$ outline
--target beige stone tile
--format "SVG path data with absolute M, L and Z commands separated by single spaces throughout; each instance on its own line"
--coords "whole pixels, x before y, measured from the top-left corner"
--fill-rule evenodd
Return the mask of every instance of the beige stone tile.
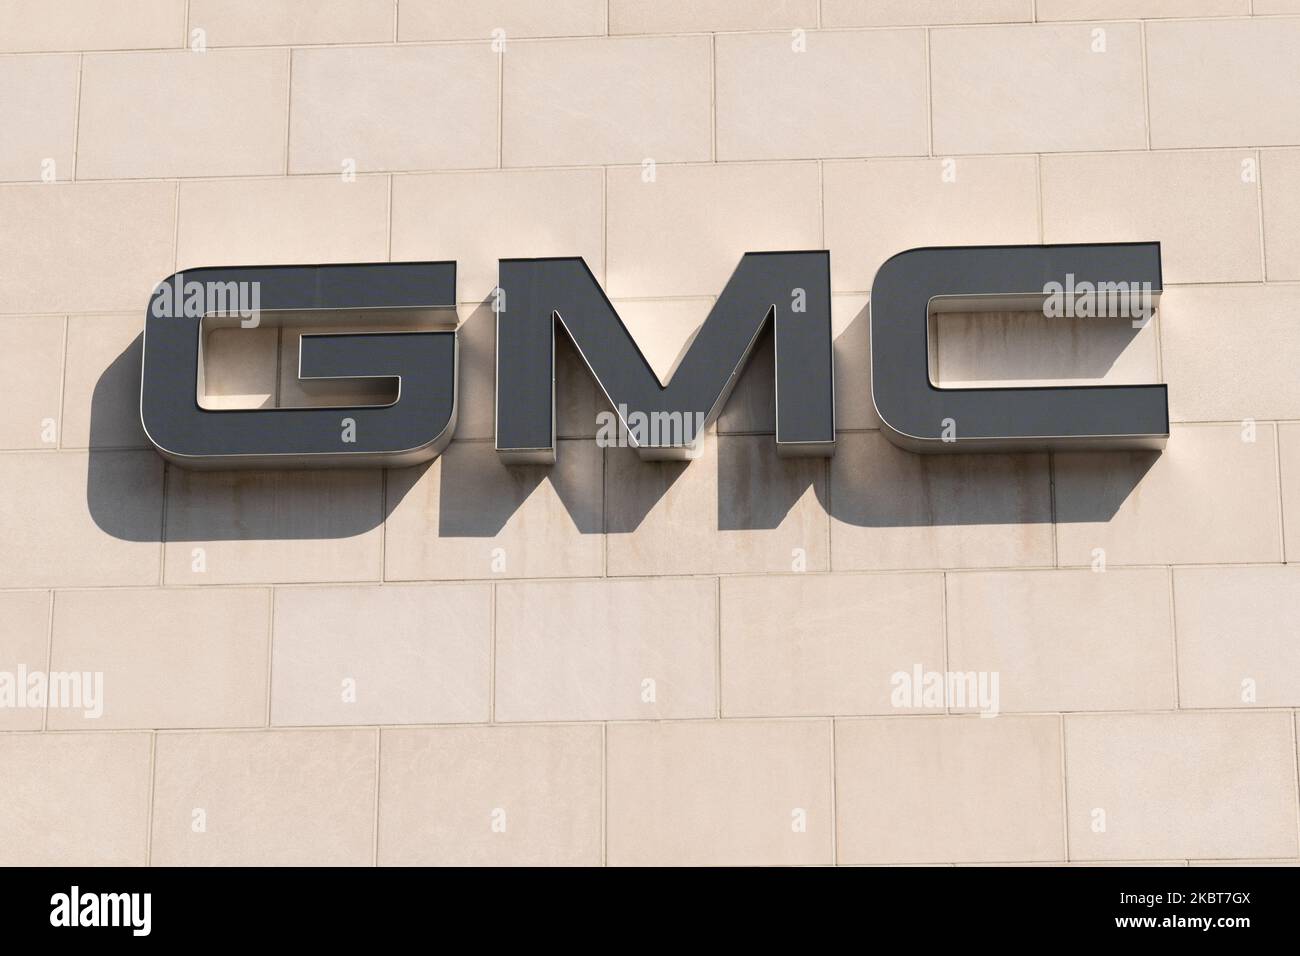
M 0 101 L 0 127 L 6 131 L 0 148 L 0 181 L 32 181 L 71 180 L 73 173 L 79 58 L 71 55 L 0 57 L 0 89 L 7 93 Z
M 272 670 L 271 723 L 293 725 L 483 722 L 489 719 L 492 590 L 486 585 L 305 588 L 280 588 L 276 593 Z
M 142 317 L 154 286 L 172 272 L 176 186 L 170 182 L 97 184 L 41 184 L 0 187 L 0 258 L 7 265 L 0 275 L 0 313 L 46 313 L 90 310 L 139 309 Z
M 455 442 L 427 468 L 398 469 L 388 473 L 387 502 L 392 511 L 388 519 L 385 553 L 385 578 L 389 580 L 596 576 L 603 572 L 601 450 L 590 440 L 560 441 L 554 466 L 504 466 L 490 442 Z
M 806 570 L 817 571 L 827 568 L 824 461 L 816 458 L 781 458 L 772 435 L 709 437 L 702 440 L 700 457 L 690 462 L 647 462 L 630 448 L 609 449 L 606 460 L 608 571 L 610 575 L 681 574 Z
M 0 760 L 6 768 L 5 800 L 0 801 L 0 866 L 142 866 L 146 861 L 149 811 L 151 735 L 143 733 L 78 734 L 0 734 Z
M 54 601 L 51 671 L 102 676 L 102 698 L 85 707 L 49 707 L 49 728 L 90 730 L 148 728 L 247 727 L 265 725 L 270 594 L 266 589 L 119 589 L 59 592 Z
M 1044 241 L 1050 243 L 1160 241 L 1164 283 L 1256 281 L 1262 277 L 1257 184 L 1242 177 L 1254 153 L 1243 151 L 1098 154 L 1082 156 L 1043 156 L 1042 167 Z
M 1243 428 L 1237 425 L 1209 426 L 1174 426 L 1164 452 L 1091 452 L 1057 453 L 1054 465 L 1059 564 L 1064 565 L 1093 565 L 1102 549 L 1106 565 L 1275 562 L 1281 559 L 1275 430 L 1267 424 L 1256 427 L 1255 442 L 1243 441 Z
M 471 45 L 365 47 L 297 50 L 293 53 L 289 169 L 291 173 L 329 172 L 338 175 L 355 164 L 355 171 L 486 167 L 497 165 L 497 57 L 486 43 Z
M 372 864 L 376 785 L 377 730 L 330 730 L 185 733 L 159 734 L 156 743 L 151 862 L 160 866 L 355 866 Z
M 305 388 L 298 378 L 299 340 L 302 333 L 322 330 L 321 326 L 267 327 L 248 329 L 237 326 L 214 327 L 205 332 L 203 346 L 203 390 L 199 404 L 206 409 L 249 409 L 321 405 L 385 403 L 397 398 L 397 389 L 388 387 L 388 380 L 366 381 L 359 388 L 351 382 L 330 384 L 330 388 Z M 390 328 L 386 323 L 364 326 L 357 327 L 382 331 Z M 331 325 L 330 331 L 346 331 Z
M 1046 152 L 1098 149 L 1141 149 L 1146 145 L 1144 109 L 1141 30 L 1137 23 L 999 26 L 934 30 L 930 36 L 931 92 L 933 119 L 933 149 L 937 154 L 965 153 Z
M 0 679 L 10 684 L 14 696 L 0 707 L 0 731 L 37 730 L 42 728 L 45 708 L 40 698 L 28 698 L 28 685 L 19 675 L 48 670 L 48 640 L 51 595 L 44 591 L 0 591 L 0 619 L 5 622 L 0 635 L 0 672 L 8 676 Z
M 63 370 L 65 323 L 61 316 L 14 316 L 0 318 L 0 381 L 5 385 L 5 401 L 0 407 L 0 449 L 57 448 L 60 425 L 60 386 Z
M 378 471 L 247 471 L 201 472 L 172 468 L 168 475 L 164 581 L 168 584 L 284 583 L 379 580 L 382 567 L 382 473 Z
M 826 245 L 832 252 L 832 287 L 838 291 L 869 291 L 879 266 L 888 258 L 907 249 L 935 245 L 1033 244 L 1039 239 L 1036 161 L 1032 156 L 831 162 L 824 165 Z
M 827 864 L 832 861 L 831 730 L 830 721 L 712 721 L 611 724 L 607 729 L 607 852 L 610 865 L 760 865 Z
M 716 303 L 716 297 L 700 296 L 676 299 L 619 299 L 611 302 L 661 383 L 670 382 L 677 367 Z M 724 419 L 737 401 L 742 382 L 738 382 L 722 412 Z M 758 360 L 760 345 L 751 358 L 751 364 Z M 721 420 L 719 427 L 725 431 Z
M 892 863 L 1030 861 L 1064 860 L 1060 728 L 1058 717 L 915 717 L 836 721 L 835 764 L 838 859 L 840 863 Z
M 1169 386 L 1170 418 L 1175 421 L 1240 421 L 1248 418 L 1271 419 L 1300 419 L 1300 383 L 1295 376 L 1292 358 L 1300 347 L 1300 329 L 1294 319 L 1300 308 L 1300 285 L 1270 285 L 1173 288 L 1162 297 L 1161 307 L 1166 317 L 1161 334 L 1164 374 Z
M 402 0 L 400 5 L 399 40 L 496 39 L 495 30 L 504 30 L 507 55 L 511 50 L 509 40 L 514 38 L 595 35 L 605 34 L 605 0 L 554 0 L 543 5 L 526 0 L 483 0 L 469 5 L 453 0 Z
M 1261 180 L 1267 279 L 1272 280 L 1300 280 L 1300 150 L 1263 151 L 1261 159 Z
M 454 260 L 457 264 L 458 302 L 481 302 L 489 298 L 497 285 L 499 259 L 581 255 L 599 281 L 604 275 L 603 179 L 600 169 L 490 171 L 403 176 L 393 176 L 393 223 L 392 256 L 394 260 Z
M 1076 859 L 1258 858 L 1295 856 L 1297 849 L 1295 750 L 1289 713 L 1179 713 L 1140 715 L 1066 715 L 1065 742 L 1070 857 Z
M 1176 706 L 1174 664 L 1168 573 L 1163 569 L 1116 569 L 1101 573 L 1085 570 L 1002 571 L 948 574 L 947 579 L 948 668 L 955 672 L 997 672 L 1000 711 L 1166 710 Z
M 208 409 L 384 404 L 397 399 L 397 389 L 390 379 L 316 382 L 306 385 L 299 377 L 300 338 L 304 333 L 326 331 L 325 324 L 286 325 L 292 318 L 281 312 L 281 325 L 245 329 L 237 325 L 212 327 L 205 335 L 203 347 L 204 389 L 199 405 Z M 356 322 L 345 321 L 327 326 L 330 332 L 361 331 L 409 331 L 411 326 L 379 321 L 365 325 L 363 313 L 355 316 Z
M 502 165 L 511 166 L 641 163 L 648 158 L 661 163 L 710 160 L 711 145 L 711 39 L 705 36 L 524 41 L 511 45 L 503 60 L 502 127 Z
M 828 28 L 870 26 L 937 25 L 964 23 L 1020 22 L 1033 20 L 1033 0 L 821 0 L 821 25 Z
M 0 0 L 0 52 L 66 51 L 179 47 L 184 45 L 186 0 Z
M 109 451 L 93 453 L 71 452 L 17 452 L 0 455 L 0 527 L 4 527 L 4 547 L 0 549 L 0 588 L 138 585 L 157 585 L 162 512 L 162 462 L 152 451 Z
M 1252 8 L 1255 16 L 1293 14 L 1300 13 L 1300 0 L 1252 0 Z
M 283 330 L 270 325 L 248 329 L 234 325 L 215 327 L 206 332 L 203 344 L 203 393 L 200 399 L 200 406 L 207 409 L 260 408 L 309 403 L 292 401 L 298 396 L 280 396 L 277 391 L 277 375 L 282 364 L 292 364 L 292 383 L 297 389 L 297 339 L 293 339 L 292 349 L 286 347 L 281 355 L 280 343 Z
M 895 672 L 911 673 L 915 664 L 941 671 L 944 659 L 942 578 L 936 574 L 862 575 L 798 575 L 725 577 L 721 582 L 721 612 L 722 716 L 731 717 L 898 713 L 891 702 Z
M 68 318 L 67 351 L 63 388 L 63 448 L 151 448 L 142 426 L 139 408 L 144 311 L 137 313 L 110 315 L 75 315 Z
M 78 122 L 77 173 L 80 179 L 274 174 L 284 171 L 289 54 L 281 50 L 246 51 L 171 52 L 87 55 L 83 62 Z
M 818 22 L 817 0 L 774 0 L 760 4 L 748 3 L 743 0 L 658 0 L 654 3 L 646 3 L 641 0 L 611 0 L 609 7 L 609 33 L 626 34 L 763 30 L 786 28 L 813 28 Z
M 875 409 L 871 391 L 870 346 L 870 318 L 868 297 L 864 295 L 832 295 L 832 329 L 834 337 L 836 424 L 838 429 L 879 428 L 880 421 Z
M 1224 568 L 1182 568 L 1174 570 L 1174 590 L 1177 631 L 1180 705 L 1186 707 L 1296 706 L 1300 699 L 1300 647 L 1294 637 L 1300 630 L 1300 566 Z
M 609 219 L 607 289 L 612 297 L 632 298 L 654 296 L 718 296 L 746 252 L 820 249 L 818 174 L 816 164 L 727 165 L 723 166 L 658 166 L 652 182 L 645 182 L 641 167 L 613 169 L 608 172 Z
M 652 182 L 644 181 L 640 167 L 609 170 L 609 254 L 607 287 L 612 296 L 627 298 L 653 296 L 718 296 L 746 252 L 815 249 L 821 246 L 818 207 L 818 172 L 814 164 L 725 165 L 721 166 L 659 166 Z
M 372 43 L 393 41 L 396 4 L 388 0 L 190 0 L 189 19 L 190 29 L 203 28 L 209 47 L 289 44 L 294 45 L 325 43 Z
M 1300 425 L 1292 424 L 1278 425 L 1279 442 L 1279 462 L 1285 534 L 1285 553 L 1288 559 L 1294 561 L 1300 558 Z
M 1138 19 L 1180 18 L 1246 15 L 1250 13 L 1251 0 L 1036 0 L 1036 18 L 1040 21 L 1071 20 L 1094 20 L 1112 18 Z M 1255 0 L 1256 5 L 1267 0 Z
M 949 388 L 995 388 L 1011 386 L 1106 385 L 1155 383 L 1161 380 L 1159 348 L 1159 317 L 1135 330 L 1130 318 L 1046 318 L 1041 311 L 988 313 L 941 313 L 936 316 L 933 373 L 936 383 Z M 1168 303 L 1162 299 L 1159 307 L 1163 310 Z
M 492 727 L 383 730 L 382 735 L 379 818 L 379 864 L 384 865 L 539 865 L 598 865 L 601 861 L 602 737 L 599 725 L 574 726 Z
M 820 158 L 878 155 L 916 155 L 926 153 L 928 136 L 925 36 L 919 29 L 894 31 L 779 33 L 722 35 L 716 38 L 716 151 L 718 160 Z
M 495 717 L 502 721 L 618 720 L 662 718 L 712 717 L 716 712 L 715 581 L 703 578 L 629 581 L 534 582 L 502 584 L 497 587 Z
M 255 179 L 183 182 L 180 187 L 177 264 L 180 269 L 210 266 L 383 261 L 388 258 L 388 183 L 386 177 L 362 176 L 347 182 L 339 176 L 259 180 Z
M 1237 20 L 1174 21 L 1151 23 L 1145 27 L 1151 148 L 1266 145 L 1296 145 L 1300 106 L 1293 92 L 1300 81 L 1300 59 L 1294 55 L 1300 43 L 1300 20 Z
M 831 527 L 831 567 L 836 570 L 929 569 L 937 568 L 1043 566 L 1052 564 L 1051 496 L 1047 455 L 1034 454 L 917 455 L 894 446 L 878 432 L 840 434 L 836 454 L 830 463 Z

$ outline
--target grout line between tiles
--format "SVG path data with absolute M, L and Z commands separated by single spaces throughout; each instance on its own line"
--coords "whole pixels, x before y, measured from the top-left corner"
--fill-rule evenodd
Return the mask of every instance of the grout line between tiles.
M 718 575 L 714 580 L 715 621 L 714 634 L 715 651 L 714 660 L 715 673 L 714 677 L 715 703 L 715 716 L 720 719 L 723 715 L 722 676 L 723 663 L 722 644 L 723 610 L 722 595 L 722 578 Z
M 372 866 L 379 867 L 379 854 L 381 781 L 382 767 L 382 747 L 383 733 L 381 728 L 375 727 L 374 792 L 372 827 Z
M 56 591 L 52 589 L 47 594 L 46 648 L 45 671 L 47 675 L 53 671 L 53 645 Z M 50 705 L 49 700 L 50 696 L 47 691 L 42 712 L 41 731 L 49 731 L 49 713 Z
M 152 838 L 155 809 L 157 774 L 157 732 L 150 732 L 149 770 L 149 789 L 146 810 L 145 853 L 145 867 L 152 866 L 153 843 Z
M 1287 538 L 1285 500 L 1285 486 L 1283 482 L 1283 472 L 1281 456 L 1281 448 L 1283 431 L 1280 424 L 1273 422 L 1275 479 L 1277 491 L 1277 517 L 1280 534 L 1280 544 L 1281 560 L 1284 565 L 1288 563 L 1288 557 L 1286 544 Z
M 293 89 L 293 51 L 289 50 L 287 55 L 286 72 L 286 100 L 283 173 L 287 177 L 291 171 L 291 145 L 292 123 Z
M 1257 215 L 1259 230 L 1259 242 L 1261 262 L 1261 274 L 1263 283 L 1267 283 L 1269 279 L 1268 257 L 1267 248 L 1266 213 L 1263 191 L 1263 185 L 1264 173 L 1262 159 L 1262 150 L 1256 148 L 1254 152 L 1255 164 L 1255 176 Z
M 830 721 L 830 825 L 831 861 L 833 866 L 839 866 L 838 839 L 839 834 L 838 819 L 837 786 L 837 764 L 836 755 L 838 722 L 833 716 Z
M 1172 656 L 1172 674 L 1174 697 L 1174 710 L 1182 709 L 1179 653 L 1178 648 L 1178 637 L 1175 575 L 1173 565 L 1167 569 L 1167 597 L 1170 626 L 1170 640 Z
M 1140 45 L 1142 77 L 1144 120 L 1144 129 L 1146 148 L 1149 152 L 1152 148 L 1151 135 L 1150 86 L 1149 77 L 1148 54 L 1146 20 L 1140 22 Z
M 64 314 L 61 318 L 62 328 L 62 335 L 60 359 L 60 370 L 58 392 L 58 402 L 57 417 L 55 421 L 55 451 L 63 450 L 67 379 L 67 370 L 70 324 L 70 316 Z
M 1064 852 L 1066 861 L 1071 861 L 1071 851 L 1069 835 L 1068 763 L 1067 758 L 1067 738 L 1065 722 L 1065 714 L 1060 714 L 1058 728 L 1061 754 L 1060 759 L 1060 770 L 1062 785 L 1062 820 Z
M 77 182 L 77 167 L 79 148 L 80 120 L 85 54 L 81 52 L 78 59 L 78 66 L 73 123 L 73 151 L 71 177 L 72 182 Z
M 489 630 L 489 660 L 488 683 L 489 724 L 497 723 L 496 710 L 496 683 L 498 630 L 498 617 L 499 589 L 496 581 L 491 581 L 490 585 Z
M 266 690 L 264 708 L 264 721 L 267 728 L 271 728 L 273 715 L 272 709 L 273 701 L 275 621 L 275 613 L 278 600 L 279 589 L 275 587 L 268 588 L 267 629 L 266 679 Z
M 608 722 L 601 722 L 601 862 L 602 866 L 608 867 L 608 791 L 609 763 Z

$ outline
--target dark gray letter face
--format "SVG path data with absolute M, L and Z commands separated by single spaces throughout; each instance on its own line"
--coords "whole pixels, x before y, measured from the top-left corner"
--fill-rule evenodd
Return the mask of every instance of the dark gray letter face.
M 395 378 L 399 382 L 397 402 L 382 406 L 287 408 L 251 410 L 210 410 L 200 407 L 201 337 L 203 316 L 215 311 L 207 294 L 191 298 L 185 290 L 216 290 L 225 298 L 237 297 L 236 289 L 254 289 L 260 312 L 346 310 L 432 310 L 454 322 L 455 262 L 419 262 L 307 266 L 204 268 L 176 274 L 156 288 L 146 317 L 140 413 L 146 434 L 163 456 L 180 465 L 193 468 L 387 466 L 416 464 L 434 458 L 450 440 L 456 417 L 457 343 L 455 331 L 311 334 L 302 336 L 299 366 L 300 379 Z
M 899 253 L 884 263 L 875 277 L 870 301 L 873 399 L 886 436 L 899 446 L 921 452 L 1102 448 L 1162 448 L 1169 433 L 1166 389 L 1164 385 L 941 389 L 932 384 L 929 372 L 929 314 L 933 311 L 995 311 L 1042 306 L 1052 285 L 1073 282 L 1075 287 L 1143 289 L 1153 298 L 1162 290 L 1159 243 L 1122 243 L 1118 244 L 923 248 Z M 1122 308 L 1128 308 L 1127 292 L 1117 295 Z
M 582 258 L 501 260 L 498 269 L 496 448 L 507 462 L 553 463 L 555 455 L 555 322 L 562 323 L 643 458 L 688 458 L 707 427 L 716 419 L 768 319 L 772 319 L 775 334 L 777 452 L 784 455 L 832 455 L 835 437 L 833 371 L 830 308 L 829 254 L 823 251 L 745 254 L 666 388 L 661 384 Z
M 338 265 L 207 268 L 176 274 L 156 288 L 146 320 L 141 399 L 144 430 L 164 457 L 188 467 L 402 466 L 431 460 L 449 443 L 456 420 L 457 340 L 455 331 L 307 334 L 300 340 L 300 379 L 397 379 L 398 400 L 388 405 L 211 411 L 200 406 L 203 316 L 243 314 L 243 289 L 252 288 L 256 313 L 423 310 L 454 324 L 455 266 L 451 261 Z M 647 458 L 688 458 L 720 412 L 769 320 L 775 340 L 776 447 L 779 454 L 830 456 L 835 440 L 829 257 L 824 251 L 745 254 L 667 387 L 662 386 L 582 258 L 501 260 L 497 301 L 496 447 L 507 463 L 555 461 L 555 326 L 561 322 L 614 409 L 621 439 Z M 942 389 L 929 375 L 929 315 L 936 310 L 986 311 L 1043 306 L 1059 288 L 1092 290 L 1127 311 L 1140 299 L 1145 309 L 1161 290 L 1159 245 L 1155 243 L 914 249 L 894 256 L 879 269 L 871 294 L 872 398 L 888 438 L 913 451 L 944 452 L 1070 448 L 1161 448 L 1169 432 L 1164 385 Z

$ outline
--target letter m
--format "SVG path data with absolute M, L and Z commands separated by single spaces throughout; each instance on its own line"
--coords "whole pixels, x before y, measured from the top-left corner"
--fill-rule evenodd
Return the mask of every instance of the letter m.
M 582 258 L 516 259 L 500 260 L 497 323 L 496 449 L 507 463 L 553 463 L 555 458 L 555 328 L 562 325 L 626 429 L 629 420 L 666 420 L 661 416 L 677 414 L 690 426 L 683 430 L 627 430 L 643 459 L 690 458 L 707 428 L 717 418 L 761 334 L 771 324 L 775 340 L 776 451 L 782 455 L 831 456 L 835 439 L 833 367 L 830 310 L 829 254 L 824 251 L 745 253 L 666 387 L 659 380 Z

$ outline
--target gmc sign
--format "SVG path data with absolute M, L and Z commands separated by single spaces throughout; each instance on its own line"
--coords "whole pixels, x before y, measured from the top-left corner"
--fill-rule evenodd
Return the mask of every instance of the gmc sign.
M 140 413 L 146 434 L 166 459 L 192 468 L 406 466 L 433 459 L 448 445 L 456 426 L 458 366 L 454 262 L 202 268 L 176 274 L 156 287 L 146 319 Z M 836 444 L 829 254 L 825 251 L 745 253 L 667 387 L 661 384 L 582 258 L 501 259 L 494 303 L 496 314 L 496 449 L 508 463 L 553 463 L 555 454 L 555 334 L 562 325 L 619 418 L 619 428 L 645 459 L 688 457 L 723 407 L 763 330 L 771 325 L 775 347 L 776 453 L 830 457 Z M 1159 243 L 921 248 L 899 253 L 880 266 L 870 294 L 872 393 L 850 399 L 873 403 L 886 437 L 917 453 L 1060 449 L 1162 448 L 1170 430 L 1164 385 L 940 388 L 929 377 L 931 314 L 1042 308 L 1068 290 L 1070 315 L 1125 314 L 1161 293 Z M 203 322 L 209 316 L 254 315 L 259 311 L 392 314 L 417 312 L 444 328 L 403 332 L 312 333 L 301 336 L 298 373 L 301 381 L 379 378 L 396 381 L 397 399 L 386 405 L 220 410 L 202 408 Z

